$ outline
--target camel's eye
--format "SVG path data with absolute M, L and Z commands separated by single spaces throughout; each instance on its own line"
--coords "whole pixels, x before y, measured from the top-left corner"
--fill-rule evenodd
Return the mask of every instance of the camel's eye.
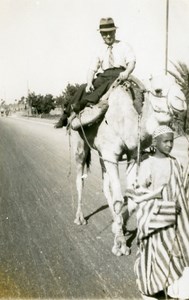
M 155 89 L 155 92 L 157 96 L 162 96 L 162 89 Z

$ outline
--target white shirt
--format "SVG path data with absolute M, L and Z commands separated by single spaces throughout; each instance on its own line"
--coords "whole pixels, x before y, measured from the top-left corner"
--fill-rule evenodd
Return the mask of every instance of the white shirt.
M 123 67 L 126 69 L 128 63 L 136 60 L 135 57 L 133 50 L 129 44 L 121 41 L 116 40 L 112 46 L 112 51 L 114 59 L 114 67 L 119 68 L 119 67 Z M 107 44 L 103 43 L 99 48 L 96 53 L 95 57 L 93 59 L 90 68 L 90 70 L 97 72 L 101 67 L 102 71 L 103 71 L 109 68 L 109 48 Z

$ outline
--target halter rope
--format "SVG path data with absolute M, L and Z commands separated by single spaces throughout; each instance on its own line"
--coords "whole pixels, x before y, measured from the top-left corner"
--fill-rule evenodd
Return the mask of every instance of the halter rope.
M 137 145 L 137 158 L 136 173 L 136 179 L 135 181 L 136 187 L 139 187 L 138 178 L 139 174 L 140 160 L 141 143 L 140 141 L 141 135 L 141 114 L 139 114 L 138 117 L 138 130 Z

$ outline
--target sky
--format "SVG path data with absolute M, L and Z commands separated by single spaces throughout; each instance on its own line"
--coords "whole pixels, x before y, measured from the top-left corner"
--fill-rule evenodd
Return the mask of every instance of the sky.
M 131 45 L 136 55 L 137 64 L 134 73 L 140 79 L 146 79 L 152 74 L 158 74 L 165 69 L 166 35 L 166 6 L 167 0 L 0 0 L 0 98 L 9 103 L 27 96 L 28 90 L 37 94 L 59 96 L 68 84 L 82 83 L 86 82 L 86 77 L 92 56 L 101 38 L 98 30 L 100 17 L 112 17 L 118 29 L 116 35 L 118 39 L 124 40 Z M 175 63 L 179 61 L 184 62 L 189 66 L 189 40 L 188 36 L 189 20 L 189 0 L 169 0 L 168 55 L 168 70 L 174 70 L 171 61 Z

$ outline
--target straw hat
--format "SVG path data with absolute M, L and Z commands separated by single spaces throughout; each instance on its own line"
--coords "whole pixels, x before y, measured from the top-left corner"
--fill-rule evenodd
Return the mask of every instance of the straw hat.
M 116 30 L 117 27 L 115 26 L 114 21 L 112 18 L 101 18 L 99 26 L 99 31 L 102 32 L 112 31 Z

